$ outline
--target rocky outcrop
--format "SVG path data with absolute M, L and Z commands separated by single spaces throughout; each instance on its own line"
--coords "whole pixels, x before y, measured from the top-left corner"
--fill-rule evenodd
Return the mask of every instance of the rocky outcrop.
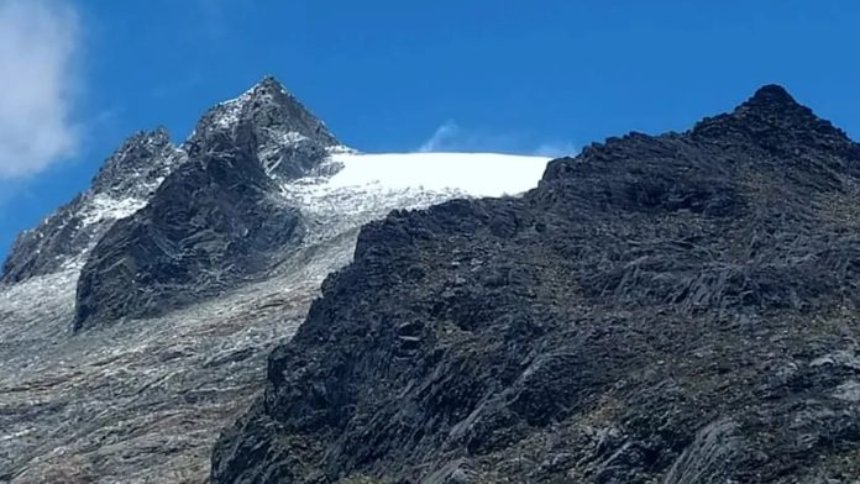
M 194 157 L 167 179 L 146 207 L 132 216 L 116 223 L 95 248 L 83 270 L 78 285 L 75 330 L 124 318 L 137 318 L 156 315 L 220 293 L 263 272 L 278 261 L 275 257 L 291 242 L 301 241 L 303 227 L 298 209 L 287 205 L 277 195 L 279 188 L 265 173 L 250 147 L 225 140 L 225 144 Z
M 169 176 L 144 209 L 116 224 L 100 241 L 84 266 L 78 286 L 74 330 L 78 330 L 127 318 L 151 317 L 214 296 L 266 275 L 267 271 L 286 259 L 303 239 L 304 227 L 300 211 L 281 192 L 281 183 L 320 172 L 322 164 L 339 144 L 326 128 L 273 78 L 267 78 L 239 97 L 218 105 L 205 114 L 184 146 L 190 161 Z
M 165 180 L 148 206 L 103 237 L 80 281 L 78 266 L 0 287 L 0 482 L 23 483 L 207 482 L 211 447 L 225 423 L 234 421 L 264 388 L 266 358 L 277 344 L 291 337 L 317 296 L 324 276 L 350 262 L 361 225 L 385 217 L 392 209 L 425 207 L 458 197 L 488 193 L 517 193 L 536 185 L 547 159 L 469 154 L 400 154 L 360 155 L 336 146 L 324 148 L 333 155 L 321 165 L 310 165 L 309 175 L 291 181 L 285 174 L 265 171 L 253 122 L 240 127 L 213 132 L 178 170 Z M 478 187 L 452 170 L 449 187 L 425 185 L 424 174 L 452 167 L 473 173 L 494 171 L 500 175 Z M 75 289 L 79 282 L 86 289 L 77 308 L 93 311 L 81 320 L 80 335 L 70 336 L 68 330 L 75 313 Z M 300 219 L 294 219 L 296 206 L 302 211 Z M 356 176 L 369 165 L 368 176 Z M 327 170 L 343 168 L 331 177 Z M 269 264 L 284 258 L 273 270 Z
M 236 145 L 241 132 L 246 131 L 254 138 L 252 149 L 256 154 L 265 172 L 270 176 L 284 180 L 299 178 L 315 171 L 328 155 L 328 151 L 341 146 L 337 140 L 320 120 L 311 113 L 273 77 L 266 77 L 259 83 L 235 99 L 219 104 L 204 114 L 186 144 L 186 148 L 192 155 L 208 149 L 215 138 L 222 137 Z
M 78 196 L 47 218 L 41 225 L 20 235 L 14 244 L 4 265 L 0 282 L 10 284 L 24 281 L 32 277 L 53 273 L 70 264 L 82 264 L 89 251 L 116 221 L 143 207 L 166 176 L 185 161 L 185 153 L 171 143 L 168 133 L 160 128 L 152 132 L 139 133 L 128 139 L 106 162 L 93 181 L 91 188 Z
M 539 187 L 521 198 L 454 201 L 422 211 L 399 211 L 361 230 L 353 264 L 329 277 L 294 339 L 276 349 L 268 360 L 266 394 L 219 439 L 212 456 L 212 482 L 838 482 L 860 474 L 860 365 L 857 353 L 860 258 L 858 173 L 860 150 L 845 134 L 798 104 L 779 86 L 766 86 L 732 112 L 704 120 L 688 132 L 654 137 L 635 133 L 586 148 L 579 156 L 552 161 Z

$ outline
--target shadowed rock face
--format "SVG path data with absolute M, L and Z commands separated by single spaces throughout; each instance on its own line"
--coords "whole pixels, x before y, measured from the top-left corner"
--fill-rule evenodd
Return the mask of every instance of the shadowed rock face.
M 75 330 L 121 319 L 158 315 L 201 299 L 216 295 L 264 272 L 275 263 L 285 247 L 301 240 L 303 229 L 299 209 L 285 205 L 278 197 L 278 187 L 264 172 L 249 142 L 237 144 L 225 138 L 214 143 L 209 151 L 201 152 L 168 178 L 146 207 L 134 215 L 115 224 L 94 249 L 82 272 L 78 285 Z
M 361 230 L 353 264 L 330 277 L 293 340 L 277 348 L 269 358 L 266 394 L 221 438 L 212 455 L 212 482 L 622 482 L 626 483 L 823 482 L 860 475 L 860 363 L 857 315 L 860 256 L 858 178 L 860 148 L 837 129 L 816 117 L 778 86 L 766 86 L 732 112 L 702 121 L 686 133 L 653 137 L 635 133 L 586 148 L 580 156 L 552 161 L 539 187 L 520 199 L 454 201 L 422 211 L 396 213 Z
M 17 283 L 0 286 L 0 482 L 23 483 L 83 482 L 92 483 L 206 482 L 211 448 L 220 430 L 245 410 L 264 388 L 266 357 L 278 343 L 291 337 L 306 315 L 325 275 L 350 262 L 360 226 L 398 207 L 423 207 L 469 193 L 467 186 L 436 191 L 415 181 L 414 186 L 376 182 L 344 183 L 318 175 L 318 165 L 309 164 L 311 176 L 284 183 L 285 174 L 265 169 L 254 124 L 232 121 L 194 148 L 190 157 L 165 179 L 146 208 L 119 222 L 94 252 L 79 281 L 79 265 Z M 76 310 L 75 289 L 80 281 L 81 297 L 77 309 L 85 311 L 76 337 L 67 332 Z M 365 157 L 348 155 L 327 161 L 329 167 L 342 162 L 347 171 L 362 165 Z M 398 158 L 405 163 L 430 163 L 423 156 Z M 131 318 L 142 314 L 153 316 L 114 323 L 114 318 Z M 303 159 L 298 150 L 285 150 L 295 160 Z M 303 216 L 296 221 L 293 207 L 300 207 Z M 271 271 L 270 263 L 287 258 Z
M 283 197 L 279 183 L 315 173 L 329 154 L 329 149 L 339 145 L 326 128 L 274 79 L 267 78 L 240 97 L 218 105 L 205 114 L 184 147 L 190 161 L 170 174 L 145 208 L 112 227 L 94 249 L 82 271 L 78 286 L 74 331 L 123 319 L 156 316 L 218 294 L 263 276 L 301 242 L 304 228 L 300 211 Z

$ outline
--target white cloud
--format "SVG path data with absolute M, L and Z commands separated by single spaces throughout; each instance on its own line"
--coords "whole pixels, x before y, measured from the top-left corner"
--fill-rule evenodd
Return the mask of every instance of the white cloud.
M 76 59 L 79 53 L 80 41 L 78 16 L 69 4 L 50 0 L 0 0 L 0 179 L 17 178 L 37 173 L 52 164 L 73 154 L 78 142 L 79 132 L 72 119 Z
M 422 152 L 489 152 L 523 154 L 547 157 L 557 157 L 575 155 L 578 151 L 573 143 L 566 141 L 553 141 L 537 140 L 522 133 L 495 133 L 484 130 L 466 129 L 461 128 L 455 120 L 449 120 L 439 126 L 429 138 L 421 144 L 417 151 Z
M 457 138 L 460 133 L 460 128 L 453 120 L 449 120 L 437 128 L 433 135 L 422 144 L 417 151 L 422 152 L 436 152 L 446 150 L 449 145 L 457 143 Z

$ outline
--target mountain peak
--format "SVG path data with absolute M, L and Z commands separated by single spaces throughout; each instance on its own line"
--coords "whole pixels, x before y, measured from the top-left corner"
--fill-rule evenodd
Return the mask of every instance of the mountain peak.
M 240 110 L 245 108 L 250 105 L 260 105 L 268 101 L 277 104 L 283 104 L 298 103 L 298 101 L 286 88 L 278 79 L 271 75 L 266 75 L 262 79 L 235 98 L 219 103 L 216 108 L 220 106 L 229 107 Z
M 785 121 L 791 121 L 796 124 L 805 124 L 810 123 L 814 124 L 819 120 L 809 108 L 797 102 L 793 96 L 783 86 L 776 84 L 768 84 L 757 89 L 753 95 L 734 110 L 733 115 L 737 117 L 747 117 L 751 116 L 768 118 L 772 120 L 777 117 Z
M 320 120 L 313 114 L 274 77 L 269 75 L 236 98 L 219 103 L 203 115 L 191 139 L 199 138 L 215 130 L 221 131 L 225 130 L 234 132 L 241 126 L 249 125 L 253 128 L 271 129 L 280 128 L 320 142 L 326 145 L 338 145 L 337 141 Z
M 183 155 L 171 142 L 169 133 L 165 127 L 160 126 L 151 131 L 141 131 L 126 139 L 122 144 L 106 161 L 94 179 L 92 185 L 92 191 L 97 192 L 111 192 L 118 194 L 127 195 L 138 192 L 142 189 L 147 192 L 152 191 L 151 186 L 157 186 L 172 169 L 184 160 Z
M 793 152 L 806 151 L 812 146 L 824 147 L 853 159 L 857 157 L 857 147 L 844 132 L 828 121 L 819 117 L 809 108 L 799 103 L 782 85 L 769 84 L 761 87 L 749 98 L 735 108 L 732 112 L 705 119 L 696 124 L 691 133 L 695 138 L 708 140 L 722 144 L 737 145 L 742 142 L 751 142 L 769 149 L 781 149 Z
M 287 91 L 283 84 L 276 77 L 272 75 L 266 75 L 251 89 L 254 91 L 274 91 L 278 92 L 287 93 Z
M 761 105 L 799 105 L 791 95 L 783 86 L 776 84 L 768 84 L 759 88 L 747 102 L 746 104 Z
M 288 178 L 301 176 L 320 163 L 327 155 L 327 150 L 341 145 L 321 120 L 312 113 L 295 97 L 285 89 L 282 83 L 272 76 L 267 76 L 236 98 L 218 104 L 203 115 L 185 146 L 192 156 L 199 152 L 220 151 L 224 145 L 250 149 L 256 153 L 265 171 L 271 175 L 278 175 Z
M 65 268 L 70 268 L 83 261 L 97 242 L 110 228 L 116 220 L 126 217 L 147 204 L 166 177 L 187 160 L 186 154 L 171 143 L 170 136 L 163 126 L 150 131 L 141 131 L 127 138 L 115 152 L 107 158 L 102 167 L 94 178 L 90 189 L 80 194 L 48 217 L 38 226 L 21 234 L 16 240 L 0 274 L 0 283 L 13 283 L 23 281 L 35 276 L 49 274 Z

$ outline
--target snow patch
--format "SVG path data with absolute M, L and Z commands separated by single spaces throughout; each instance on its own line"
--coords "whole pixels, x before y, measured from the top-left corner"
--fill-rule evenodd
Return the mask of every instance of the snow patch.
M 246 104 L 255 98 L 265 101 L 272 100 L 272 94 L 266 90 L 262 88 L 262 83 L 254 86 L 236 98 L 220 103 L 215 107 L 219 114 L 212 119 L 215 125 L 221 128 L 229 129 L 238 122 L 242 111 Z M 286 95 L 286 91 L 281 86 L 279 90 Z
M 145 206 L 147 202 L 146 200 L 132 197 L 117 199 L 104 194 L 96 194 L 91 199 L 83 214 L 83 221 L 85 225 L 89 225 L 101 222 L 105 220 L 115 220 L 127 217 L 131 215 Z
M 238 123 L 244 105 L 251 100 L 253 93 L 252 88 L 236 98 L 221 103 L 216 106 L 217 115 L 211 120 L 215 125 L 220 128 L 228 129 Z

